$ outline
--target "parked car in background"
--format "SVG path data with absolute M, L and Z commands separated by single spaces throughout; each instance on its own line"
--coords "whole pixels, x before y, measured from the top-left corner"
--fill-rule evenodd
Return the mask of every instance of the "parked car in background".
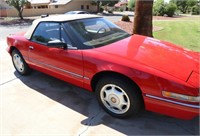
M 64 14 L 91 14 L 89 12 L 85 11 L 70 11 L 66 13 Z
M 58 78 L 75 85 L 96 93 L 100 105 L 112 116 L 120 118 L 124 118 L 140 114 L 140 111 L 144 109 L 155 112 L 183 119 L 191 119 L 199 115 L 199 104 L 200 100 L 199 91 L 199 53 L 182 48 L 170 43 L 152 38 L 139 35 L 131 35 L 121 29 L 112 23 L 101 17 L 93 15 L 63 15 L 51 16 L 35 20 L 30 28 L 27 32 L 11 35 L 7 37 L 8 51 L 12 57 L 13 64 L 19 74 L 24 75 L 30 74 L 31 70 L 34 69 Z

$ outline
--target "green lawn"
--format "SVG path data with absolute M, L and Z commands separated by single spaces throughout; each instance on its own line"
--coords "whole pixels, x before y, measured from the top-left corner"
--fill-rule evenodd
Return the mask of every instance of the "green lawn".
M 196 19 L 186 20 L 173 20 L 159 21 L 155 21 L 153 22 L 154 26 L 164 27 L 163 28 L 163 29 L 159 31 L 154 32 L 154 37 L 158 39 L 168 41 L 173 43 L 184 47 L 192 50 L 200 52 L 200 22 L 199 18 L 194 18 Z

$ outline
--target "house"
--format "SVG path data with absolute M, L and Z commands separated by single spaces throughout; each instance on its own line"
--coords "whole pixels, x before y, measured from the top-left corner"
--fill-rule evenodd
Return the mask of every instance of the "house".
M 8 5 L 5 1 L 6 0 L 0 0 L 0 9 L 8 9 L 12 8 L 12 7 Z
M 51 2 L 51 0 L 28 0 L 30 3 L 31 7 L 35 9 L 44 8 L 48 8 L 48 6 Z
M 4 17 L 7 16 L 7 9 L 13 9 L 13 7 L 9 6 L 4 0 L 0 0 L 0 17 Z
M 97 10 L 97 6 L 92 4 L 92 0 L 83 0 L 85 1 L 81 0 L 54 0 L 57 2 L 53 2 L 49 4 L 50 8 L 63 8 L 65 9 L 71 7 L 70 11 L 71 10 L 82 10 L 90 12 L 96 12 Z
M 97 5 L 92 4 L 92 1 L 94 0 L 27 0 L 30 2 L 24 8 L 23 12 L 23 16 L 26 17 L 35 16 L 39 16 L 45 14 L 62 14 L 68 12 L 68 11 L 81 10 L 89 12 L 96 12 L 97 10 Z M 15 8 L 12 7 L 12 9 L 8 9 L 2 10 L 0 8 L 0 17 L 18 17 L 18 13 Z M 5 3 L 6 5 L 5 0 L 0 0 L 0 2 Z
M 29 0 L 30 3 L 32 8 L 35 9 L 43 9 L 47 8 L 60 9 L 66 10 L 64 12 L 70 11 L 73 10 L 82 10 L 90 12 L 95 12 L 97 10 L 97 6 L 96 6 L 92 4 L 92 0 Z
M 128 7 L 128 0 L 121 0 L 116 4 L 113 6 L 117 9 L 119 9 L 123 11 L 128 10 L 127 5 Z
M 72 1 L 73 0 L 52 0 L 54 1 L 49 4 L 50 8 L 59 8 L 64 7 Z

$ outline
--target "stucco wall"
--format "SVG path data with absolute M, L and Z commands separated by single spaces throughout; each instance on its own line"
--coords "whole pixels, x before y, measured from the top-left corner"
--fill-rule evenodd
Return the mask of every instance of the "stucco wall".
M 91 2 L 90 1 L 86 1 L 82 2 L 84 1 L 75 0 L 71 2 L 70 2 L 66 5 L 61 5 L 57 6 L 60 8 L 64 8 L 65 12 L 67 11 L 78 10 L 82 10 L 86 11 L 95 12 L 97 11 L 97 6 L 91 5 Z M 85 6 L 84 7 L 84 9 L 81 9 L 81 5 Z M 54 6 L 49 7 L 55 9 L 55 6 Z M 87 6 L 89 6 L 89 9 L 87 9 Z
M 24 9 L 23 13 L 23 17 L 38 16 L 42 15 L 43 14 L 48 14 L 46 13 L 51 14 L 59 14 L 63 13 L 63 9 L 59 8 L 61 9 L 52 9 L 54 10 L 50 9 Z M 7 17 L 18 17 L 18 13 L 16 9 L 10 9 L 12 10 L 7 10 Z
M 66 5 L 59 5 L 58 8 L 55 8 L 54 6 L 50 8 L 42 9 L 24 9 L 23 14 L 24 17 L 35 16 L 39 16 L 43 14 L 61 14 L 65 13 L 69 11 L 76 10 L 81 10 L 81 5 L 84 5 L 84 9 L 83 10 L 91 12 L 96 12 L 97 10 L 97 6 L 91 5 L 91 3 L 92 2 L 88 1 L 83 2 L 77 1 L 76 0 L 71 2 Z M 7 10 L 3 9 L 5 10 L 0 11 L 0 17 L 18 17 L 18 13 L 16 9 L 5 9 Z M 89 5 L 89 9 L 86 9 L 86 6 Z
M 6 17 L 7 15 L 7 10 L 5 9 L 0 9 L 0 17 Z

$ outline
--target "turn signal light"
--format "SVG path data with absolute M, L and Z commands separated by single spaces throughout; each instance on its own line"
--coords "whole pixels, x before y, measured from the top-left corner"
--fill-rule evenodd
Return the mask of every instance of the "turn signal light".
M 171 98 L 184 101 L 191 102 L 200 102 L 200 96 L 197 97 L 191 96 L 180 94 L 170 92 L 166 91 L 162 91 L 162 95 L 165 97 Z

